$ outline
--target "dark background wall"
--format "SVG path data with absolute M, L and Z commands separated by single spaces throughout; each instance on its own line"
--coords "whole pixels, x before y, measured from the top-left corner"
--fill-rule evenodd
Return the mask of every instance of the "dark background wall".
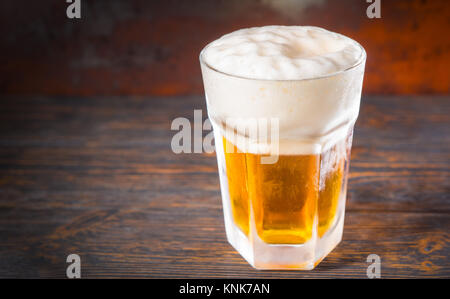
M 450 60 L 450 6 L 447 0 L 424 1 L 412 0 L 381 0 L 381 19 L 370 19 L 365 15 L 368 4 L 365 0 L 276 0 L 170 0 L 166 1 L 124 0 L 82 0 L 82 18 L 78 20 L 65 17 L 67 4 L 64 0 L 24 1 L 2 0 L 0 6 L 0 94 L 76 95 L 175 95 L 200 94 L 203 90 L 198 60 L 199 51 L 210 41 L 226 33 L 244 27 L 274 24 L 295 25 L 317 25 L 349 36 L 360 42 L 368 53 L 364 90 L 365 94 L 448 94 L 450 90 L 449 76 Z

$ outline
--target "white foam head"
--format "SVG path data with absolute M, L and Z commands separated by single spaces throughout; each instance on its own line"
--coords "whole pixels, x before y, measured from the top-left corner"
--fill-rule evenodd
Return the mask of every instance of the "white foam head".
M 223 36 L 205 47 L 201 54 L 202 70 L 210 120 L 224 130 L 239 130 L 239 123 L 229 129 L 223 125 L 228 118 L 240 119 L 259 118 L 278 118 L 279 122 L 280 154 L 294 154 L 315 153 L 324 151 L 346 135 L 356 119 L 358 114 L 365 60 L 365 53 L 362 47 L 350 38 L 317 27 L 303 26 L 267 26 L 239 30 Z M 258 148 L 268 148 L 262 145 L 252 151 L 258 152 Z
M 215 69 L 225 73 L 246 78 L 272 80 L 298 80 L 326 76 L 346 69 L 354 65 L 361 59 L 362 49 L 356 42 L 349 38 L 339 34 L 331 32 L 321 28 L 308 26 L 267 26 L 239 30 L 223 36 L 206 47 L 203 53 L 203 59 L 207 64 Z

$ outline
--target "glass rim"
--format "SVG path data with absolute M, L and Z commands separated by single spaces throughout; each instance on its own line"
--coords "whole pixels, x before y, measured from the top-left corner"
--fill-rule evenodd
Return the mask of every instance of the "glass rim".
M 347 72 L 352 70 L 356 68 L 366 61 L 367 55 L 365 49 L 356 41 L 339 33 L 335 33 L 345 37 L 352 40 L 361 50 L 361 54 L 354 64 L 345 69 L 341 70 L 328 74 L 320 76 L 317 76 L 299 79 L 266 79 L 246 77 L 232 74 L 221 71 L 213 67 L 204 61 L 202 56 L 204 52 L 215 40 L 207 44 L 200 52 L 199 57 L 200 63 L 209 69 L 215 72 L 229 77 L 233 77 L 239 79 L 254 81 L 277 82 L 294 82 L 309 81 L 323 79 L 336 76 Z

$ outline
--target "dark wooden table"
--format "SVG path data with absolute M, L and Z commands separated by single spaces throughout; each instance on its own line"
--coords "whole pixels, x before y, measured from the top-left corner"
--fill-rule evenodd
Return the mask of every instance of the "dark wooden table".
M 449 167 L 450 163 L 450 97 L 364 97 L 354 136 L 344 236 L 339 246 L 313 271 L 259 271 L 252 268 L 226 243 L 215 154 L 173 154 L 169 145 L 175 132 L 170 130 L 171 121 L 177 117 L 193 118 L 193 109 L 205 109 L 203 96 L 173 98 L 139 98 L 121 97 L 85 98 L 1 97 L 0 109 L 0 277 L 18 277 L 65 278 L 67 264 L 66 257 L 73 253 L 81 255 L 81 275 L 85 278 L 143 277 L 148 278 L 257 278 L 366 277 L 367 255 L 374 253 L 381 257 L 381 275 L 385 278 L 410 277 L 450 277 L 449 257 L 450 197 Z

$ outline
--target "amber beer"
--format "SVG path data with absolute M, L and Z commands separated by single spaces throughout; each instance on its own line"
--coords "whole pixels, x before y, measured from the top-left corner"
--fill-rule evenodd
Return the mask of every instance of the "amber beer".
M 344 171 L 348 164 L 348 158 L 347 144 L 351 144 L 351 135 L 341 141 L 325 152 L 319 155 L 281 155 L 275 164 L 264 164 L 260 162 L 263 155 L 239 152 L 238 148 L 223 137 L 226 169 L 233 219 L 241 231 L 248 236 L 250 223 L 249 208 L 251 203 L 254 210 L 257 233 L 264 242 L 272 244 L 301 244 L 307 242 L 312 236 L 315 214 L 318 209 L 318 233 L 321 238 L 334 222 L 337 213 L 338 203 L 342 188 L 346 181 Z M 232 148 L 231 152 L 226 150 Z
M 313 269 L 341 241 L 344 221 L 347 179 L 353 128 L 358 115 L 365 61 L 365 51 L 358 43 L 344 36 L 316 27 L 288 26 L 269 26 L 239 30 L 224 36 L 205 47 L 200 56 L 208 113 L 214 132 L 226 232 L 229 243 L 256 269 Z M 255 130 L 245 127 L 269 119 L 277 119 L 277 138 L 260 138 L 260 133 L 269 128 L 264 126 Z M 276 159 L 269 163 L 266 158 L 275 154 Z M 263 137 L 271 135 L 267 132 Z

